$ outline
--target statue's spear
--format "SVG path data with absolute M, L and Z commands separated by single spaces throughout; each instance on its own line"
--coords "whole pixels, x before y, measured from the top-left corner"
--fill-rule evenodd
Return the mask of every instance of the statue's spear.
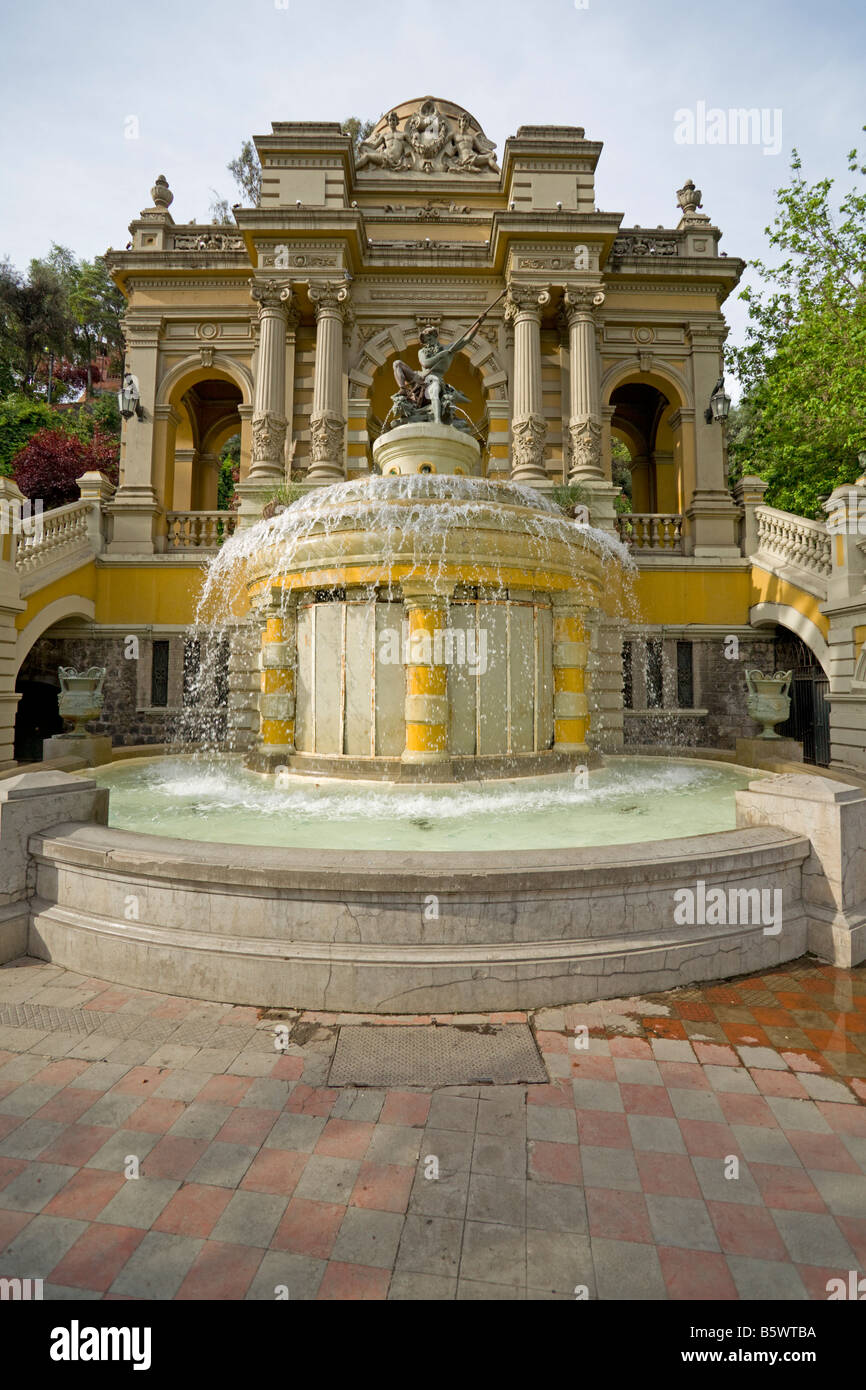
M 486 318 L 501 300 L 507 296 L 508 292 L 507 287 L 487 308 L 471 326 L 463 337 L 468 337 L 478 328 L 479 328 Z

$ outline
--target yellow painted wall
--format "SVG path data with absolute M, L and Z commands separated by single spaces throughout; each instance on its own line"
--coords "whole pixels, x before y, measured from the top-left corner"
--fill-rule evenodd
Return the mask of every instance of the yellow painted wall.
M 638 620 L 653 625 L 683 625 L 687 624 L 726 625 L 748 625 L 751 599 L 751 579 L 748 570 L 721 572 L 717 569 L 698 569 L 690 567 L 667 570 L 654 569 L 642 571 L 637 578 L 635 589 L 640 615 Z
M 820 611 L 819 600 L 788 582 L 780 579 L 755 565 L 752 570 L 751 583 L 751 605 L 766 602 L 791 607 L 809 619 L 820 631 L 826 640 L 829 634 L 829 621 Z

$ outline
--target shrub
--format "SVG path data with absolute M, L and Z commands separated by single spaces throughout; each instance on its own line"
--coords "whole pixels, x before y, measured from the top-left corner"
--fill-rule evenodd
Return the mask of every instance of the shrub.
M 118 447 L 116 441 L 95 426 L 92 440 L 86 441 L 56 428 L 39 429 L 12 461 L 12 473 L 21 491 L 33 501 L 41 499 L 45 511 L 76 500 L 81 494 L 75 480 L 87 471 L 100 471 L 116 484 L 118 476 Z

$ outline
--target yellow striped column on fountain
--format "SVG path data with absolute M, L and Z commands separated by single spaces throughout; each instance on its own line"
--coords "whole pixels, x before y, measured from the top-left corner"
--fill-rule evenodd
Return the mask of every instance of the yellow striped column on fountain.
M 263 619 L 261 656 L 261 693 L 260 706 L 262 747 L 264 752 L 287 754 L 294 753 L 295 719 L 295 666 L 296 612 L 291 596 L 276 588 L 260 611 Z
M 581 610 L 576 604 L 554 600 L 554 644 L 553 663 L 554 685 L 554 747 L 556 751 L 583 754 L 588 753 L 587 736 L 589 724 L 588 700 L 586 690 L 586 671 L 588 656 L 588 641 Z
M 448 705 L 444 634 L 447 623 L 449 590 L 427 581 L 417 583 L 403 581 L 406 645 L 405 749 L 401 761 L 416 764 L 428 764 L 443 761 L 448 757 Z

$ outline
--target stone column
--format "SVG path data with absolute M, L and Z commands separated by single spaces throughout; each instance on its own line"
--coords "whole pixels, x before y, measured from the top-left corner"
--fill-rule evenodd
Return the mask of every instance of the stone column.
M 540 329 L 543 308 L 550 303 L 550 292 L 544 287 L 512 284 L 509 288 L 505 314 L 514 331 L 514 362 L 512 396 L 512 463 L 511 476 L 514 481 L 531 485 L 546 484 L 548 480 L 544 464 L 544 448 L 547 430 L 543 409 Z
M 747 558 L 754 556 L 759 548 L 758 523 L 756 513 L 762 503 L 769 484 L 756 476 L 747 476 L 739 479 L 733 490 L 735 500 L 742 509 L 743 513 L 741 540 L 742 554 Z
M 296 607 L 294 597 L 280 589 L 273 589 L 261 610 L 263 620 L 261 658 L 261 752 L 270 767 L 294 754 L 295 703 Z
M 17 706 L 22 696 L 14 690 L 18 668 L 16 618 L 26 607 L 20 596 L 19 578 L 15 563 L 22 505 L 25 497 L 11 478 L 0 477 L 0 770 L 14 766 L 14 729 Z
M 701 325 L 691 324 L 687 332 L 690 344 L 695 408 L 695 486 L 692 495 L 686 499 L 686 515 L 690 524 L 692 553 L 698 558 L 740 558 L 738 536 L 740 513 L 729 491 L 726 467 L 723 423 L 706 423 L 705 413 L 724 365 L 722 350 L 726 330 L 721 324 Z
M 571 414 L 569 425 L 572 447 L 571 482 L 579 483 L 588 480 L 603 481 L 602 454 L 602 428 L 595 312 L 605 301 L 605 293 L 593 287 L 567 287 L 563 299 L 569 331 Z
M 319 485 L 328 485 L 345 479 L 345 418 L 343 412 L 343 335 L 350 293 L 345 285 L 328 282 L 309 286 L 309 295 L 316 308 L 317 331 L 313 398 L 311 418 L 311 463 L 305 481 Z
M 155 431 L 159 349 L 163 320 L 161 316 L 129 314 L 124 322 L 126 349 L 125 370 L 135 376 L 139 387 L 142 416 L 134 415 L 123 422 L 119 489 L 111 505 L 113 517 L 113 534 L 109 552 L 115 554 L 153 554 L 155 548 L 156 520 L 160 510 L 155 487 L 155 474 L 165 466 L 156 456 Z
M 585 617 L 590 626 L 589 656 L 587 670 L 587 690 L 591 724 L 588 740 L 591 749 L 610 753 L 621 752 L 624 744 L 623 643 L 625 626 L 622 620 L 609 617 L 599 610 L 594 610 Z M 633 647 L 633 673 L 634 707 L 645 705 L 643 647 L 636 643 Z
M 230 751 L 246 752 L 256 743 L 260 728 L 259 708 L 261 693 L 260 649 L 261 639 L 254 619 L 236 626 L 231 633 L 228 669 L 228 740 Z
M 581 609 L 565 597 L 553 596 L 553 635 L 554 719 L 554 751 L 577 754 L 583 756 L 588 754 L 587 736 L 589 723 L 589 712 L 586 691 L 586 671 L 589 647 Z
M 283 484 L 285 477 L 285 443 L 287 427 L 285 404 L 286 341 L 288 313 L 292 298 L 291 286 L 271 280 L 252 280 L 251 296 L 258 303 L 259 339 L 252 422 L 252 453 L 249 474 L 238 490 L 241 497 L 239 525 L 251 525 L 260 518 L 262 507 L 269 493 Z
M 99 471 L 88 471 L 75 481 L 79 487 L 81 500 L 90 504 L 87 526 L 88 538 L 96 556 L 104 551 L 104 537 L 105 529 L 103 511 L 115 494 L 115 486 Z
M 447 624 L 448 594 L 430 581 L 407 581 L 403 583 L 404 611 L 404 634 L 408 633 L 408 650 L 406 664 L 406 691 L 405 706 L 406 742 L 402 762 L 422 765 L 445 761 L 448 756 L 448 721 L 447 666 L 444 662 L 444 638 L 436 639 L 436 633 L 444 630 Z

